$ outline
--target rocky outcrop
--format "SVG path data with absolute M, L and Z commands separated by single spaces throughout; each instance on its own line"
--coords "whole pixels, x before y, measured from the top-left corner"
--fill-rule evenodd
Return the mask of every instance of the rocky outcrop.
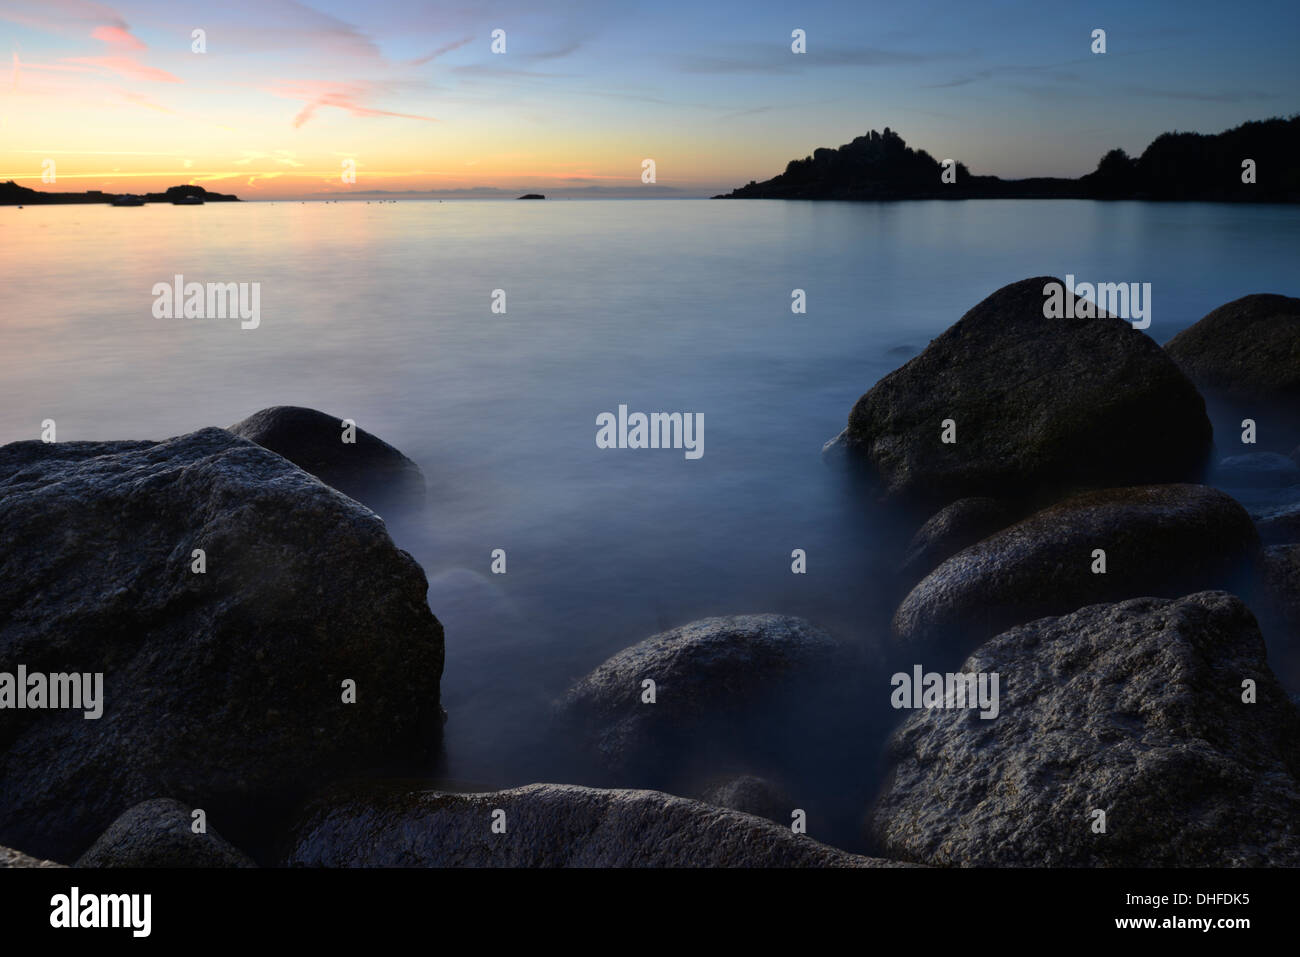
M 387 793 L 328 799 L 309 809 L 296 829 L 296 842 L 286 861 L 291 866 L 336 867 L 887 867 L 893 862 L 850 854 L 756 817 L 653 791 L 596 789 L 571 785 L 535 784 L 515 789 L 473 794 L 397 789 Z
M 394 447 L 368 432 L 355 427 L 354 442 L 345 442 L 345 420 L 312 409 L 290 406 L 278 406 L 261 410 L 229 428 L 229 432 L 247 439 L 282 456 L 330 486 L 359 501 L 380 509 L 390 505 L 409 507 L 423 503 L 426 489 L 423 474 L 414 462 Z
M 1284 453 L 1300 439 L 1300 299 L 1274 294 L 1252 294 L 1222 305 L 1168 341 L 1164 349 L 1207 397 L 1223 406 L 1223 413 L 1216 416 L 1215 429 L 1224 435 L 1240 431 L 1243 417 L 1256 422 L 1257 440 L 1261 448 Z
M 937 644 L 967 649 L 1014 625 L 1045 616 L 1068 613 L 1085 605 L 1147 595 L 1174 597 L 1201 589 L 1238 587 L 1252 571 L 1259 552 L 1259 538 L 1247 512 L 1227 494 L 1201 485 L 1164 485 L 1101 490 L 1073 496 L 975 544 L 943 563 L 908 594 L 895 613 L 892 626 L 895 638 L 910 646 Z M 1093 571 L 1100 567 L 1096 549 L 1104 552 L 1105 572 Z
M 766 614 L 703 619 L 652 637 L 615 655 L 571 688 L 558 705 L 558 717 L 605 769 L 617 772 L 635 769 L 652 777 L 657 770 L 670 766 L 678 768 L 726 737 L 738 724 L 739 716 L 754 713 L 805 681 L 831 668 L 839 647 L 829 635 L 802 619 Z M 648 681 L 653 683 L 654 702 L 648 700 Z
M 872 829 L 887 855 L 915 862 L 967 866 L 1300 866 L 1300 715 L 1270 671 L 1254 617 L 1240 600 L 1223 592 L 1205 592 L 1174 600 L 1147 598 L 1084 608 L 1068 616 L 1034 621 L 1000 635 L 973 654 L 961 670 L 1000 676 L 999 716 L 987 721 L 961 709 L 920 710 L 908 717 L 891 742 L 893 774 L 871 816 Z M 1253 682 L 1254 703 L 1244 702 L 1246 681 Z
M 439 742 L 443 633 L 425 601 L 425 574 L 409 555 L 395 547 L 378 515 L 313 479 L 279 456 L 217 428 L 158 442 L 13 443 L 0 451 L 0 673 L 102 675 L 101 717 L 86 719 L 84 707 L 61 710 L 0 710 L 0 840 L 40 855 L 73 860 L 128 807 L 162 793 L 204 809 L 232 840 L 255 855 L 263 832 L 306 793 L 344 775 L 426 761 Z M 355 704 L 343 703 L 344 681 L 355 682 Z
M 236 868 L 257 866 L 250 858 L 234 847 L 204 822 L 205 830 L 195 834 L 192 809 L 177 801 L 163 798 L 142 802 L 124 812 L 76 863 L 78 867 L 138 868 L 149 867 L 204 868 Z
M 1200 395 L 1154 341 L 1118 318 L 1044 318 L 1045 289 L 1060 280 L 1040 276 L 1003 287 L 975 306 L 917 357 L 882 379 L 856 403 L 837 445 L 875 477 L 884 498 L 919 502 L 934 509 L 966 496 L 991 496 L 1045 502 L 1070 489 L 1200 479 L 1211 447 L 1211 427 Z

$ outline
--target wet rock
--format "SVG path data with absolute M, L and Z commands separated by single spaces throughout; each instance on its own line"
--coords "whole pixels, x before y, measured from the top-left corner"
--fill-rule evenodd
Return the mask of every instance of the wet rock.
M 19 442 L 0 450 L 0 673 L 102 673 L 102 717 L 86 720 L 82 710 L 0 710 L 0 840 L 38 855 L 75 860 L 126 808 L 162 793 L 205 809 L 226 835 L 254 856 L 266 830 L 311 790 L 366 769 L 425 762 L 440 745 L 439 681 L 443 662 L 443 630 L 425 602 L 425 574 L 410 556 L 394 546 L 380 517 L 265 449 L 216 428 L 158 442 Z M 342 703 L 344 680 L 356 682 L 356 704 Z M 196 573 L 195 550 L 203 550 L 204 573 Z
M 1261 578 L 1268 612 L 1279 620 L 1295 643 L 1300 646 L 1300 544 L 1276 545 L 1265 549 Z
M 1045 285 L 1061 280 L 1040 276 L 1003 287 L 970 310 L 917 357 L 879 382 L 855 404 L 840 444 L 876 474 L 884 498 L 915 501 L 936 508 L 963 497 L 992 496 L 1044 501 L 1067 489 L 1200 479 L 1211 447 L 1211 428 L 1202 400 L 1190 382 L 1152 339 L 1119 318 L 1044 318 Z M 956 442 L 942 442 L 945 421 L 954 422 Z
M 738 716 L 764 710 L 782 695 L 795 694 L 801 683 L 829 671 L 837 657 L 838 645 L 827 633 L 798 618 L 766 614 L 703 619 L 654 636 L 615 655 L 571 688 L 558 705 L 559 720 L 573 731 L 603 768 L 621 773 L 632 768 L 649 776 L 667 766 L 679 768 L 693 758 L 700 759 L 739 725 Z M 646 680 L 654 681 L 655 703 L 646 703 Z M 721 755 L 709 753 L 707 759 L 717 761 Z
M 1000 714 L 990 721 L 960 709 L 919 710 L 908 717 L 891 742 L 893 774 L 871 816 L 871 829 L 889 856 L 938 866 L 1300 866 L 1300 715 L 1270 671 L 1256 620 L 1240 600 L 1223 592 L 1205 592 L 1173 600 L 1147 598 L 1087 607 L 1061 618 L 1047 618 L 1014 628 L 979 648 L 961 670 L 1000 676 Z M 1256 703 L 1243 703 L 1243 681 L 1255 682 Z M 1094 833 L 1097 810 L 1105 811 L 1105 833 Z
M 909 544 L 900 570 L 904 576 L 914 581 L 922 577 L 952 555 L 1013 523 L 1021 515 L 1021 510 L 1006 500 L 984 497 L 968 497 L 952 503 L 933 515 L 916 533 Z
M 1246 511 L 1226 493 L 1200 485 L 1162 485 L 1100 490 L 1074 496 L 1036 513 L 966 549 L 944 562 L 911 591 L 894 614 L 893 635 L 905 645 L 955 647 L 964 651 L 1011 626 L 1048 615 L 1065 614 L 1085 605 L 1147 595 L 1172 597 L 1207 588 L 1236 588 L 1253 570 L 1259 551 L 1258 535 Z M 1097 548 L 1105 551 L 1105 573 L 1095 573 Z
M 1300 503 L 1271 510 L 1254 519 L 1262 541 L 1266 544 L 1283 544 L 1300 542 Z
M 392 505 L 410 507 L 424 502 L 426 487 L 422 472 L 414 462 L 388 443 L 359 428 L 355 428 L 355 443 L 343 442 L 344 420 L 312 409 L 292 406 L 278 406 L 261 410 L 230 427 L 228 431 L 273 451 L 348 496 L 376 508 Z
M 1252 294 L 1222 305 L 1170 340 L 1164 349 L 1213 404 L 1222 405 L 1222 412 L 1215 415 L 1215 430 L 1224 435 L 1240 432 L 1243 417 L 1255 420 L 1258 444 L 1263 448 L 1284 453 L 1300 439 L 1300 299 L 1274 294 Z
M 135 805 L 118 818 L 77 862 L 76 867 L 105 867 L 128 868 L 156 867 L 179 868 L 236 868 L 257 866 L 251 859 L 226 841 L 214 828 L 208 827 L 205 833 L 194 833 L 192 809 L 173 799 L 155 799 Z
M 401 790 L 321 802 L 305 813 L 287 862 L 291 866 L 338 867 L 890 867 L 892 862 L 847 853 L 753 816 L 654 791 L 596 789 L 571 785 L 534 784 L 514 789 L 478 794 Z M 493 832 L 494 817 L 504 825 L 504 833 Z
M 788 825 L 796 805 L 789 795 L 771 782 L 763 778 L 746 774 L 715 783 L 704 790 L 702 798 L 707 803 L 764 818 L 779 824 Z
M 1271 452 L 1257 452 L 1228 457 L 1220 461 L 1212 476 L 1213 484 L 1224 488 L 1247 487 L 1266 487 L 1279 488 L 1300 484 L 1300 467 L 1287 456 Z

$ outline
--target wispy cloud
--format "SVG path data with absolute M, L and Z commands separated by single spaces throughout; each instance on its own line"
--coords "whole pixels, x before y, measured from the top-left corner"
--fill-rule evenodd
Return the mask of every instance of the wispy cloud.
M 820 68 L 873 67 L 921 64 L 954 59 L 968 54 L 945 52 L 919 52 L 866 47 L 840 47 L 812 48 L 804 54 L 794 54 L 784 45 L 751 45 L 723 55 L 706 55 L 690 54 L 679 59 L 682 72 L 700 74 L 762 74 L 769 75 L 792 74 Z

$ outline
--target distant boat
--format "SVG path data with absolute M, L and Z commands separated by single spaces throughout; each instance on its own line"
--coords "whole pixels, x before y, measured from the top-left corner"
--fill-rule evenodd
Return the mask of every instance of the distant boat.
M 111 201 L 111 206 L 130 206 L 132 207 L 145 205 L 145 200 L 137 195 L 131 194 L 124 194 L 119 196 L 115 196 Z
M 205 201 L 202 197 L 195 195 L 189 195 L 176 198 L 172 200 L 172 205 L 185 206 L 190 206 L 203 205 Z

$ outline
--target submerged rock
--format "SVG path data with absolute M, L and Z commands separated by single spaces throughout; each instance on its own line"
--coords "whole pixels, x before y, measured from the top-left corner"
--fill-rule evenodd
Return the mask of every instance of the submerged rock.
M 1260 547 L 1257 533 L 1245 509 L 1225 493 L 1204 486 L 1164 485 L 1100 490 L 1074 496 L 1034 514 L 951 557 L 917 585 L 897 608 L 892 625 L 896 639 L 911 646 L 935 642 L 966 650 L 1013 625 L 1043 617 L 1071 612 L 1085 605 L 1147 595 L 1173 597 L 1208 588 L 1235 588 L 1253 569 Z M 1093 571 L 1100 566 L 1097 549 L 1104 551 L 1105 572 Z
M 1300 503 L 1270 510 L 1254 519 L 1262 541 L 1267 544 L 1283 544 L 1300 542 Z
M 746 774 L 711 785 L 703 792 L 702 799 L 707 803 L 764 818 L 788 826 L 796 806 L 790 796 L 771 782 L 763 778 Z
M 1270 671 L 1256 620 L 1240 600 L 1223 592 L 1206 592 L 1174 600 L 1146 598 L 1084 608 L 1066 617 L 1043 619 L 1012 629 L 984 645 L 963 665 L 963 672 L 1000 674 L 1000 714 L 990 721 L 958 709 L 919 710 L 906 720 L 891 742 L 893 774 L 872 814 L 872 830 L 888 855 L 926 864 L 972 866 L 1300 866 L 1300 715 Z M 1254 704 L 1242 701 L 1246 680 L 1254 682 Z M 1095 831 L 1098 810 L 1105 813 L 1105 832 Z
M 106 867 L 129 868 L 160 867 L 173 868 L 238 868 L 257 867 L 250 858 L 234 847 L 210 827 L 203 833 L 194 833 L 192 809 L 177 801 L 163 798 L 142 802 L 124 812 L 77 862 L 76 867 Z
M 839 445 L 876 474 L 884 497 L 917 501 L 935 507 L 972 495 L 1043 500 L 1060 491 L 1084 487 L 1199 480 L 1211 448 L 1211 426 L 1197 390 L 1153 340 L 1119 318 L 1044 318 L 1045 285 L 1061 280 L 1040 276 L 1003 287 L 974 307 L 915 358 L 880 381 L 855 404 Z M 945 422 L 955 430 L 955 442 L 944 443 Z
M 571 728 L 604 768 L 618 772 L 633 770 L 651 775 L 668 766 L 679 767 L 721 739 L 741 715 L 755 712 L 835 662 L 839 646 L 829 635 L 802 619 L 770 614 L 706 618 L 652 637 L 615 655 L 571 688 L 558 704 L 559 719 Z M 654 703 L 646 702 L 647 681 L 654 682 Z
M 1239 431 L 1242 417 L 1256 421 L 1258 441 L 1263 448 L 1284 452 L 1300 438 L 1300 299 L 1274 294 L 1253 294 L 1218 307 L 1168 342 L 1164 349 L 1207 397 L 1224 403 L 1225 413 L 1216 420 L 1216 428 L 1227 435 Z
M 916 532 L 908 546 L 900 571 L 914 581 L 932 570 L 942 562 L 963 549 L 1012 524 L 1021 515 L 1021 510 L 1005 500 L 988 497 L 967 497 L 952 503 L 935 514 Z
M 1243 487 L 1262 487 L 1279 488 L 1300 484 L 1300 467 L 1287 456 L 1271 452 L 1255 452 L 1228 457 L 1220 461 L 1212 476 L 1213 483 L 1226 488 Z
M 291 866 L 336 867 L 889 867 L 893 862 L 843 852 L 753 816 L 654 791 L 596 789 L 571 785 L 534 784 L 514 789 L 475 794 L 403 790 L 323 801 L 308 810 L 296 830 L 296 842 L 286 861 Z
M 1270 547 L 1265 550 L 1261 579 L 1264 587 L 1264 599 L 1272 616 L 1280 621 L 1297 647 L 1300 648 L 1300 544 L 1289 544 Z
M 317 481 L 283 458 L 220 429 L 206 429 L 162 442 L 20 442 L 0 447 L 0 673 L 102 673 L 101 718 L 86 720 L 82 710 L 0 710 L 0 840 L 41 855 L 73 860 L 129 806 L 163 793 L 205 809 L 226 835 L 256 855 L 259 837 L 307 791 L 363 769 L 426 760 L 440 741 L 439 683 L 443 662 L 443 630 L 425 602 L 426 577 L 411 556 L 395 547 L 378 515 Z M 355 705 L 342 702 L 344 680 L 356 682 Z
M 376 507 L 392 504 L 403 506 L 417 505 L 424 500 L 426 489 L 424 477 L 416 463 L 392 446 L 359 427 L 355 429 L 355 443 L 344 442 L 344 420 L 312 409 L 292 406 L 278 406 L 261 410 L 227 429 L 282 456 L 328 485 L 361 502 Z

